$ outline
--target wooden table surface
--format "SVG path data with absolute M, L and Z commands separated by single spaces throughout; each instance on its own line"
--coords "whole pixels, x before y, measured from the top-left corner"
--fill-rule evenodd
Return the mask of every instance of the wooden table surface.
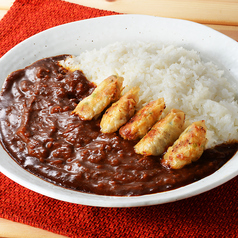
M 238 0 L 176 0 L 66 0 L 70 2 L 90 7 L 106 10 L 117 11 L 115 12 L 134 14 L 144 14 L 165 17 L 176 18 L 194 21 L 208 26 L 238 41 Z M 14 2 L 13 0 L 0 0 L 0 19 L 4 16 Z
M 66 0 L 69 2 L 100 9 L 132 14 L 144 14 L 165 17 L 184 19 L 204 24 L 238 41 L 238 0 L 184 0 Z M 22 237 L 27 238 L 37 238 L 41 237 L 48 238 L 66 237 L 64 236 L 58 235 L 41 229 L 32 227 L 0 218 L 0 237 L 10 238 L 18 238 Z M 14 1 L 12 0 L 0 0 L 0 19 L 7 13 Z

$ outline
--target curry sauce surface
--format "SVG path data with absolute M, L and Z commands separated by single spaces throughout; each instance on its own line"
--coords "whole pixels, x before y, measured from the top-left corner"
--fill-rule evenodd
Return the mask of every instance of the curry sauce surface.
M 83 98 L 91 94 L 95 88 L 94 84 L 88 81 L 81 71 L 70 72 L 58 65 L 58 61 L 65 59 L 67 55 L 63 55 L 40 60 L 22 70 L 16 71 L 9 75 L 5 83 L 0 96 L 0 133 L 2 145 L 12 158 L 23 168 L 45 180 L 63 187 L 84 192 L 104 195 L 129 196 L 155 193 L 177 188 L 199 180 L 213 173 L 223 165 L 234 155 L 238 148 L 238 143 L 227 145 L 221 145 L 205 151 L 198 161 L 178 170 L 165 169 L 160 163 L 161 157 L 150 156 L 144 157 L 135 153 L 133 147 L 139 141 L 130 141 L 122 139 L 118 133 L 104 134 L 100 132 L 100 119 L 88 121 L 82 121 L 77 115 L 71 114 L 75 107 Z

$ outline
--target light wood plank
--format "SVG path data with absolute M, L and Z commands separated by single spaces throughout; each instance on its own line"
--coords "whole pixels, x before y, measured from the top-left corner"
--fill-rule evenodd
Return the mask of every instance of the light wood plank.
M 0 9 L 7 10 L 9 10 L 12 5 L 14 1 L 15 0 L 0 0 Z
M 8 10 L 4 10 L 0 9 L 0 19 L 2 19 L 5 14 L 6 14 Z
M 206 24 L 208 25 L 204 24 L 207 26 L 213 28 L 213 29 L 218 31 L 224 34 L 237 41 L 238 41 L 238 26 L 233 26 L 217 25 L 212 25 Z
M 238 19 L 237 15 L 238 9 L 238 0 L 173 0 L 68 0 L 66 1 L 79 4 L 90 7 L 106 10 L 114 11 L 122 13 L 140 14 L 144 14 L 165 17 L 177 18 L 182 19 L 190 20 L 201 23 L 212 24 L 238 25 Z
M 8 220 L 0 218 L 0 237 L 9 238 L 54 238 L 66 238 L 67 236 L 58 235 L 51 232 L 46 231 L 42 229 L 36 228 L 26 225 L 15 222 Z
M 4 15 L 5 15 L 12 5 L 14 1 L 12 0 L 0 0 L 0 20 L 2 19 Z

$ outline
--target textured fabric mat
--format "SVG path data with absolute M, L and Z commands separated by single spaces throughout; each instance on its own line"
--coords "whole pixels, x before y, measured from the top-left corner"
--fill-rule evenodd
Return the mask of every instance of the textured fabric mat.
M 237 197 L 238 193 L 237 187 L 238 181 L 237 177 L 221 186 L 198 196 L 172 203 L 148 207 L 132 208 L 101 208 L 78 205 L 60 201 L 38 194 L 19 185 L 0 173 L 0 217 L 8 219 L 26 224 L 70 237 L 238 237 Z M 68 22 L 107 15 L 118 14 L 113 12 L 98 10 L 57 0 L 16 0 L 9 11 L 0 22 L 0 57 L 17 44 L 27 38 L 43 30 Z

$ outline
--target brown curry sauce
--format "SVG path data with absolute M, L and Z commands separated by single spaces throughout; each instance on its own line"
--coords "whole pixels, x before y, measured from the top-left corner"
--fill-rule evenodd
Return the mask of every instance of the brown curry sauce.
M 16 71 L 9 75 L 5 83 L 0 96 L 0 137 L 2 145 L 9 154 L 20 166 L 39 177 L 54 184 L 67 188 L 84 192 L 104 195 L 129 196 L 155 193 L 174 189 L 191 183 L 201 179 L 213 173 L 226 163 L 238 150 L 238 143 L 226 144 L 205 151 L 198 161 L 178 170 L 170 170 L 163 167 L 160 163 L 161 157 L 156 156 L 144 157 L 135 153 L 133 148 L 137 141 L 129 141 L 122 139 L 118 133 L 104 134 L 100 132 L 100 119 L 89 121 L 83 121 L 76 115 L 71 113 L 80 100 L 92 93 L 95 87 L 93 83 L 89 82 L 81 71 L 70 72 L 60 66 L 57 62 L 67 57 L 63 55 L 40 60 L 22 70 Z

